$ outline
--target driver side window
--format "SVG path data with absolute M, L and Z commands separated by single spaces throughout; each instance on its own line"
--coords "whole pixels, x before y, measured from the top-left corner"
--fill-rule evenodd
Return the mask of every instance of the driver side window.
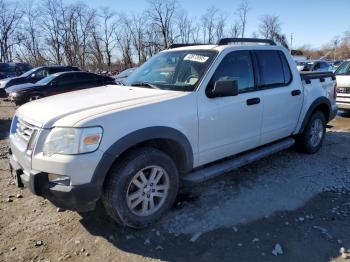
M 235 51 L 226 55 L 216 70 L 212 77 L 206 90 L 207 94 L 212 90 L 214 86 L 216 81 L 221 80 L 237 80 L 238 88 L 239 93 L 249 92 L 255 90 L 254 76 L 254 72 L 253 67 L 251 56 L 249 51 Z
M 35 74 L 37 78 L 43 78 L 49 75 L 49 73 L 47 69 L 42 69 L 40 70 Z

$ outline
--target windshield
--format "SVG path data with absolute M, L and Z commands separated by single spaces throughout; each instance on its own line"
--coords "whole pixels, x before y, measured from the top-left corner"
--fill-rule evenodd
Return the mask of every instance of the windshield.
M 338 68 L 335 73 L 337 75 L 350 75 L 350 61 L 348 61 L 343 63 L 338 67 Z
M 15 66 L 10 64 L 2 63 L 0 65 L 0 72 L 15 72 Z
M 52 74 L 54 75 L 50 75 L 44 78 L 37 82 L 37 84 L 41 85 L 45 85 L 47 84 L 57 77 L 57 74 Z
M 177 91 L 193 91 L 206 71 L 218 52 L 212 51 L 187 50 L 185 51 L 173 51 L 160 53 L 151 58 L 128 78 L 125 84 L 128 85 L 146 86 L 150 87 L 153 86 L 162 89 Z
M 37 69 L 38 68 L 34 68 L 21 75 L 19 76 L 22 77 L 27 77 L 32 74 L 35 73 L 35 72 Z
M 127 69 L 123 71 L 114 77 L 119 78 L 127 77 L 134 71 L 135 71 L 136 68 L 131 68 Z

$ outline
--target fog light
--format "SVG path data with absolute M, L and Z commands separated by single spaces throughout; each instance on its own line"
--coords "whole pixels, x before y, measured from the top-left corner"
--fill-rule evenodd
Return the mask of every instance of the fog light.
M 69 186 L 70 184 L 70 178 L 67 176 L 58 175 L 52 174 L 48 174 L 48 179 L 50 183 L 52 183 L 60 185 Z

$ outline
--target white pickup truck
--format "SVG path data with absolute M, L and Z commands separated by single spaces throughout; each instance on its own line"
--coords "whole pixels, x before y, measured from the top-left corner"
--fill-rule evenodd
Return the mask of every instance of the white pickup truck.
M 161 52 L 150 59 L 130 76 L 123 86 L 106 86 L 59 95 L 28 103 L 20 107 L 13 118 L 10 134 L 10 165 L 17 184 L 26 186 L 35 194 L 48 199 L 57 206 L 67 209 L 85 211 L 94 209 L 96 202 L 101 199 L 109 216 L 122 225 L 137 228 L 145 227 L 154 222 L 172 206 L 179 189 L 180 181 L 200 182 L 289 147 L 296 143 L 304 152 L 312 154 L 320 150 L 326 131 L 326 123 L 335 117 L 337 110 L 335 101 L 336 91 L 335 76 L 331 73 L 311 73 L 300 75 L 288 51 L 269 40 L 247 39 L 223 39 L 216 45 L 179 46 Z
M 350 111 L 350 60 L 343 62 L 338 68 L 335 73 L 336 74 L 337 86 L 337 100 L 336 98 L 337 106 L 338 108 L 344 111 Z

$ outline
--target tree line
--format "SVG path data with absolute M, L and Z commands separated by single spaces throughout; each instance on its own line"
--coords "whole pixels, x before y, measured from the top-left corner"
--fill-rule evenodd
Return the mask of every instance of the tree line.
M 244 0 L 231 12 L 225 12 L 213 6 L 208 8 L 200 17 L 193 17 L 185 10 L 181 6 L 177 0 L 149 0 L 147 9 L 137 13 L 120 13 L 113 11 L 110 7 L 95 9 L 83 3 L 66 4 L 63 0 L 50 0 L 24 1 L 0 0 L 0 62 L 20 61 L 29 63 L 35 66 L 46 64 L 68 64 L 91 70 L 110 70 L 113 65 L 118 64 L 123 68 L 141 64 L 151 56 L 175 43 L 215 43 L 223 37 L 247 37 L 247 31 L 248 15 L 251 10 L 250 3 Z M 259 18 L 259 26 L 256 32 L 248 37 L 260 37 L 273 39 L 282 45 L 289 47 L 281 28 L 281 22 L 278 16 L 267 14 Z

